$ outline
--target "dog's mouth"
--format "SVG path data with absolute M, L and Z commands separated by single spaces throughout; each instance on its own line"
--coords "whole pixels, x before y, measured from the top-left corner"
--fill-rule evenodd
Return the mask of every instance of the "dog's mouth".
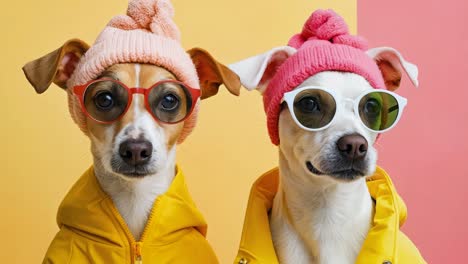
M 307 161 L 306 164 L 307 169 L 313 174 L 320 176 L 323 175 L 328 175 L 336 179 L 350 181 L 356 179 L 360 177 L 365 176 L 364 172 L 351 166 L 350 168 L 333 171 L 328 172 L 324 172 L 319 170 L 309 161 Z
M 307 161 L 306 164 L 308 170 L 312 173 L 318 175 L 323 175 L 326 174 L 322 172 L 315 167 L 313 165 L 310 161 Z
M 131 178 L 142 178 L 149 175 L 154 174 L 155 172 L 149 169 L 148 166 L 140 166 L 142 165 L 131 166 L 124 164 L 120 164 L 120 166 L 112 166 L 112 169 L 117 173 L 126 177 Z

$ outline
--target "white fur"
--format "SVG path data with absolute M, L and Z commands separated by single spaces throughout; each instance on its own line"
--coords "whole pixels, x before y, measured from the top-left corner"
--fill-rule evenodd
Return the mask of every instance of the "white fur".
M 167 191 L 175 175 L 175 162 L 176 146 L 167 151 L 167 136 L 164 131 L 157 123 L 149 113 L 138 109 L 138 100 L 142 100 L 143 96 L 139 94 L 135 94 L 130 111 L 134 111 L 134 120 L 121 129 L 117 135 L 114 135 L 114 126 L 111 125 L 105 128 L 105 139 L 101 141 L 91 134 L 91 138 L 93 143 L 92 150 L 94 154 L 95 172 L 98 180 L 102 188 L 112 199 L 116 207 L 136 240 L 140 239 L 146 225 L 148 217 L 151 211 L 156 198 Z M 150 162 L 151 171 L 156 172 L 143 178 L 133 179 L 120 174 L 113 171 L 111 164 L 112 157 L 118 154 L 118 150 L 121 142 L 131 138 L 136 139 L 142 137 L 152 143 L 153 149 L 152 156 Z M 140 64 L 135 65 L 136 80 L 135 87 L 139 87 L 140 83 L 139 75 L 140 71 Z
M 369 143 L 367 158 L 369 163 L 367 174 L 373 174 L 376 163 L 376 150 L 371 146 L 377 136 L 365 129 L 353 113 L 352 106 L 347 106 L 346 111 L 337 112 L 336 120 L 329 128 L 315 133 L 306 131 L 293 134 L 287 126 L 296 126 L 287 110 L 283 110 L 280 117 L 280 186 L 274 200 L 270 222 L 272 235 L 276 251 L 281 263 L 329 263 L 345 264 L 354 262 L 370 226 L 372 215 L 373 206 L 364 178 L 349 182 L 338 181 L 327 175 L 318 176 L 311 173 L 305 166 L 306 161 L 310 161 L 320 170 L 317 164 L 336 148 L 336 141 L 345 134 L 358 133 L 366 138 Z M 372 88 L 365 79 L 358 75 L 350 73 L 330 72 L 322 72 L 306 80 L 300 87 L 307 85 L 314 85 L 333 89 L 342 100 L 346 98 L 352 99 L 364 91 Z
M 140 74 L 141 68 L 140 64 L 135 64 L 135 87 L 138 88 L 139 88 L 141 84 L 140 81 Z M 133 102 L 134 106 L 137 106 L 139 104 L 140 98 L 144 98 L 144 96 L 140 94 L 135 94 L 133 98 Z M 140 108 L 138 107 L 133 107 L 134 111 L 134 116 L 139 116 L 140 114 Z

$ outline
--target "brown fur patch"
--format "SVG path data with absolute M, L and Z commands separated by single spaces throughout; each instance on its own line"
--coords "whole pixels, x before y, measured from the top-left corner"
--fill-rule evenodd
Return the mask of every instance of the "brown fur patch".
M 140 72 L 140 78 L 141 86 L 147 88 L 151 87 L 154 84 L 159 81 L 167 79 L 176 79 L 174 75 L 165 69 L 154 65 L 142 64 Z M 182 131 L 184 126 L 184 121 L 176 124 L 170 124 L 158 123 L 159 126 L 163 128 L 167 137 L 167 150 L 171 149 L 176 143 Z M 139 102 L 143 103 L 142 101 Z M 186 104 L 186 102 L 183 103 Z
M 133 87 L 136 79 L 135 70 L 135 66 L 132 64 L 117 64 L 108 68 L 99 78 L 110 78 L 115 79 L 121 82 L 130 87 Z M 128 111 L 123 118 L 110 125 L 98 123 L 91 119 L 87 118 L 87 125 L 88 129 L 92 135 L 102 142 L 104 141 L 106 136 L 105 132 L 107 127 L 112 126 L 114 130 L 114 135 L 116 135 L 124 125 L 124 119 L 128 119 L 127 115 L 132 113 L 132 111 Z M 132 117 L 129 118 L 132 119 Z
M 401 72 L 397 69 L 388 61 L 384 60 L 381 60 L 377 62 L 379 68 L 382 73 L 383 78 L 385 82 L 385 84 L 388 90 L 393 91 L 394 91 L 399 88 L 401 80 Z
M 143 88 L 147 89 L 159 81 L 167 79 L 176 79 L 175 76 L 165 69 L 154 65 L 145 64 L 141 64 L 139 76 L 136 77 L 135 64 L 116 64 L 107 69 L 99 78 L 112 78 L 121 82 L 130 88 L 134 88 L 138 77 L 140 82 L 139 88 Z M 113 135 L 117 135 L 121 130 L 123 128 L 135 119 L 135 111 L 131 111 L 130 109 L 134 109 L 136 103 L 138 103 L 138 107 L 141 112 L 146 111 L 145 104 L 143 95 L 135 95 L 140 96 L 140 100 L 136 101 L 133 97 L 132 103 L 129 107 L 129 109 L 122 118 L 111 124 L 112 125 L 101 124 L 87 118 L 87 126 L 91 134 L 101 142 L 105 140 L 106 135 L 106 131 L 111 125 L 114 131 Z M 159 122 L 157 125 L 163 128 L 167 137 L 167 150 L 171 149 L 176 144 L 184 126 L 184 121 L 176 124 L 166 124 Z

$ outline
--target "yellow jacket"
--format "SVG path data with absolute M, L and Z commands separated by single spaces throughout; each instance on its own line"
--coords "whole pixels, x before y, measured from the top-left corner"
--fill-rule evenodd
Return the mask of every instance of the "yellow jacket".
M 378 167 L 374 175 L 367 178 L 367 185 L 370 193 L 375 202 L 375 213 L 372 226 L 364 242 L 356 261 L 357 264 L 413 264 L 426 263 L 415 246 L 399 229 L 405 222 L 407 215 L 407 210 L 405 204 L 397 193 L 390 178 L 384 170 Z M 254 184 L 251 190 L 239 249 L 235 264 L 277 264 L 278 262 L 272 241 L 269 225 L 269 212 L 272 206 L 273 199 L 277 191 L 279 176 L 278 167 L 262 175 Z
M 124 221 L 118 212 L 110 197 L 103 192 L 94 174 L 94 170 L 91 166 L 75 184 L 66 196 L 58 210 L 57 221 L 60 229 L 50 245 L 43 262 L 60 264 L 69 263 L 101 263 L 105 264 L 120 263 L 218 263 L 216 256 L 205 238 L 207 226 L 203 217 L 194 204 L 187 190 L 183 174 L 179 169 L 168 191 L 157 198 L 140 241 L 136 242 Z

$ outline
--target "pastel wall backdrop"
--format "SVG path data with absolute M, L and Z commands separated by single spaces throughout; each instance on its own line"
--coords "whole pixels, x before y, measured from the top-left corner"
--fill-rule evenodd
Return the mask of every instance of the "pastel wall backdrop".
M 443 2 L 425 1 L 423 7 L 397 0 L 385 4 L 369 0 L 359 2 L 359 12 L 356 0 L 255 0 L 220 1 L 208 0 L 191 1 L 173 0 L 176 11 L 175 21 L 181 29 L 183 45 L 187 48 L 198 46 L 208 50 L 222 62 L 229 63 L 267 50 L 275 46 L 284 45 L 292 34 L 298 32 L 306 18 L 317 8 L 332 8 L 345 17 L 352 31 L 356 32 L 359 14 L 359 31 L 370 39 L 372 45 L 388 44 L 400 49 L 410 60 L 419 64 L 421 72 L 421 88 L 417 90 L 409 86 L 407 79 L 401 93 L 409 98 L 410 104 L 400 125 L 380 141 L 380 163 L 390 172 L 409 207 L 409 219 L 405 229 L 418 244 L 430 263 L 446 263 L 461 258 L 468 233 L 462 217 L 467 198 L 464 188 L 468 174 L 463 169 L 463 153 L 468 152 L 468 142 L 462 138 L 467 132 L 466 117 L 468 113 L 463 98 L 468 95 L 461 78 L 466 69 L 459 58 L 467 56 L 467 33 L 463 26 L 463 4 L 451 0 Z M 67 39 L 77 37 L 91 44 L 111 17 L 126 10 L 127 0 L 73 1 L 44 0 L 40 1 L 10 1 L 2 5 L 1 28 L 0 95 L 3 100 L 0 106 L 3 119 L 0 131 L 3 149 L 0 158 L 1 166 L 6 169 L 1 177 L 0 200 L 2 238 L 0 242 L 0 259 L 13 263 L 39 263 L 57 230 L 55 216 L 58 205 L 70 187 L 91 163 L 88 139 L 74 125 L 68 113 L 65 93 L 55 86 L 42 95 L 36 95 L 20 71 L 23 63 L 54 50 Z M 277 164 L 277 150 L 269 142 L 260 94 L 243 92 L 238 99 L 222 90 L 219 95 L 202 103 L 198 125 L 192 135 L 178 148 L 178 160 L 187 176 L 190 191 L 209 223 L 208 238 L 216 250 L 221 263 L 230 263 L 235 256 L 239 241 L 250 185 L 259 175 Z M 453 12 L 445 14 L 435 13 L 449 8 Z
M 360 0 L 358 4 L 358 32 L 368 38 L 373 46 L 389 45 L 399 49 L 409 60 L 417 63 L 420 71 L 420 86 L 417 90 L 411 86 L 408 79 L 403 80 L 403 85 L 398 92 L 408 98 L 408 104 L 404 115 L 397 128 L 384 136 L 379 144 L 380 163 L 392 175 L 399 192 L 404 198 L 409 210 L 408 221 L 404 229 L 419 247 L 429 263 L 455 263 L 464 262 L 468 241 L 467 207 L 468 201 L 467 185 L 468 181 L 467 157 L 468 149 L 468 116 L 466 78 L 468 67 L 466 60 L 468 56 L 468 33 L 466 12 L 468 5 L 465 1 L 450 0 L 442 1 L 406 1 L 402 0 L 384 1 Z
M 2 4 L 1 27 L 0 93 L 2 100 L 0 107 L 3 118 L 0 133 L 2 140 L 1 164 L 4 169 L 0 184 L 0 228 L 3 237 L 0 241 L 0 262 L 21 263 L 39 263 L 57 230 L 55 216 L 59 204 L 70 187 L 91 163 L 88 139 L 77 128 L 69 117 L 65 93 L 54 85 L 44 94 L 37 96 L 22 74 L 21 68 L 24 63 L 43 55 L 57 48 L 67 39 L 77 37 L 91 44 L 112 16 L 126 11 L 127 0 L 54 0 L 30 1 L 9 1 Z M 219 257 L 221 263 L 229 263 L 234 259 L 239 242 L 250 185 L 259 175 L 277 164 L 276 149 L 270 144 L 266 130 L 260 94 L 243 92 L 240 98 L 231 97 L 223 88 L 219 95 L 202 103 L 198 126 L 178 150 L 178 160 L 185 172 L 191 193 L 209 223 L 208 237 Z M 273 0 L 248 0 L 226 1 L 203 0 L 191 1 L 173 0 L 175 8 L 175 20 L 181 29 L 183 45 L 188 49 L 197 46 L 207 49 L 219 60 L 228 63 L 268 50 L 272 47 L 285 44 L 290 36 L 300 30 L 305 19 L 317 8 L 334 8 L 346 18 L 352 30 L 356 31 L 356 2 L 349 0 L 322 0 L 318 1 L 300 0 L 289 1 Z

